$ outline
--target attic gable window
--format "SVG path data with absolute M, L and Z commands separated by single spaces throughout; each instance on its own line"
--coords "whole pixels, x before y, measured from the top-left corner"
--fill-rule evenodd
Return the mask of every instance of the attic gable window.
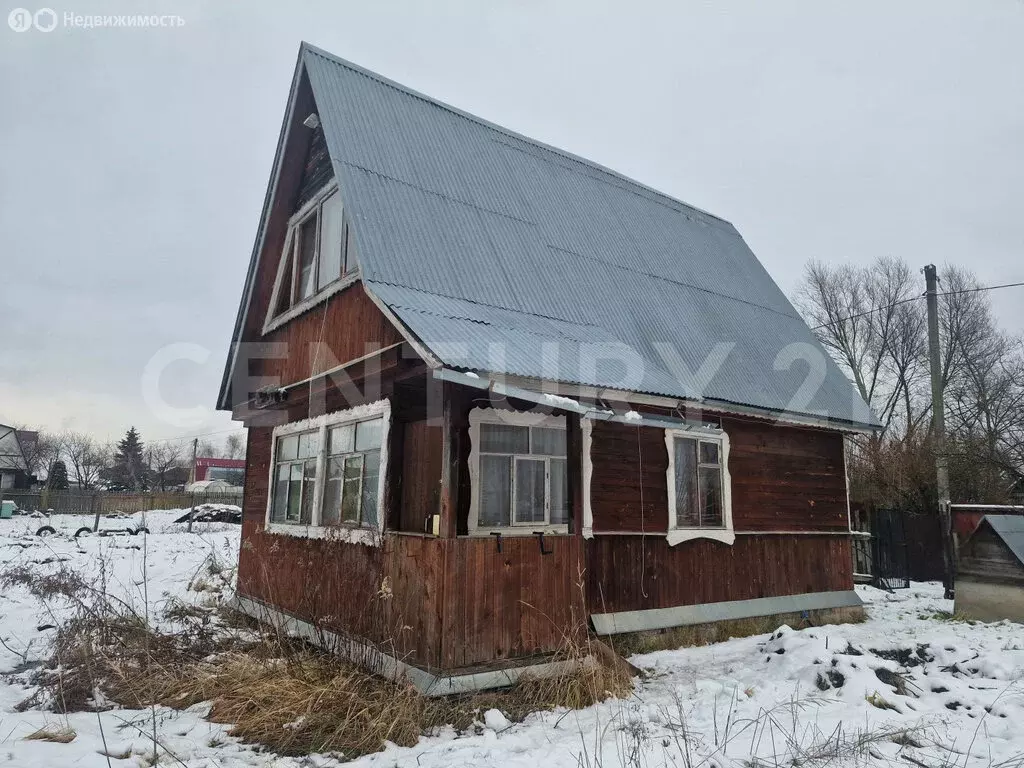
M 275 318 L 287 319 L 302 311 L 330 289 L 344 285 L 341 279 L 353 272 L 354 260 L 349 257 L 352 251 L 350 230 L 342 209 L 341 197 L 336 185 L 332 184 L 309 200 L 290 220 L 283 249 L 268 320 L 268 326 Z
M 705 435 L 679 430 L 665 429 L 669 462 L 667 472 L 669 511 L 668 544 L 673 545 L 693 538 L 709 538 L 731 544 L 735 537 L 732 522 L 731 495 L 731 481 L 728 470 L 729 442 L 726 432 Z

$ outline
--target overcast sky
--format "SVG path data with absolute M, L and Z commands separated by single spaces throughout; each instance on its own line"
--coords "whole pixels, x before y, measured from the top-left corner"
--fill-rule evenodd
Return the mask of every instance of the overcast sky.
M 1024 279 L 1024 0 L 664 2 L 437 2 L 124 2 L 51 5 L 63 22 L 64 14 L 174 13 L 186 22 L 179 28 L 57 28 L 53 32 L 0 30 L 0 422 L 86 430 L 113 439 L 133 423 L 150 439 L 226 430 L 234 426 L 214 405 L 300 40 L 304 39 L 437 98 L 548 143 L 573 151 L 732 221 L 780 285 L 791 293 L 808 258 L 864 263 L 884 254 L 916 264 L 966 263 L 988 284 Z M 142 371 L 159 350 L 181 341 L 209 350 L 205 362 L 178 361 L 161 378 L 161 396 L 173 406 L 210 409 L 187 426 L 168 424 L 142 398 Z M 991 294 L 1004 327 L 1024 334 L 1024 289 Z M 16 4 L 4 0 L 0 25 Z

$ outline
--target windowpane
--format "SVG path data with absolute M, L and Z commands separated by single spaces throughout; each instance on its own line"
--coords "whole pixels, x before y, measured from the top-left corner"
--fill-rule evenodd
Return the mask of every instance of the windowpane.
M 545 519 L 545 464 L 544 460 L 526 459 L 516 459 L 515 464 L 515 521 L 519 523 L 538 522 L 543 523 Z
M 302 463 L 294 463 L 289 465 L 289 482 L 288 503 L 286 519 L 291 522 L 298 522 L 300 516 L 301 494 L 302 487 L 303 467 Z
M 340 195 L 336 189 L 322 204 L 320 228 L 320 266 L 318 280 L 318 289 L 321 289 L 341 276 L 342 270 L 342 249 L 343 243 L 342 220 L 342 208 Z
M 285 518 L 287 506 L 289 483 L 289 473 L 290 469 L 288 464 L 279 464 L 276 476 L 271 518 L 275 522 L 282 522 Z
M 701 504 L 701 526 L 706 527 L 723 527 L 722 481 L 721 469 L 716 467 L 701 467 L 699 471 L 699 477 Z
M 529 454 L 529 428 L 502 424 L 481 424 L 480 432 L 481 436 L 481 452 L 487 453 L 524 454 Z
M 532 427 L 532 452 L 534 454 L 561 456 L 566 456 L 566 431 L 561 429 Z
M 700 442 L 700 460 L 701 464 L 720 464 L 719 451 L 719 444 L 716 442 Z
M 381 432 L 382 419 L 377 419 L 372 421 L 361 422 L 355 425 L 355 450 L 360 451 L 374 449 L 380 447 Z
M 355 269 L 356 265 L 354 250 L 354 239 L 351 227 L 346 224 L 344 227 L 344 238 L 345 244 L 343 256 L 343 273 L 347 273 Z
M 700 514 L 697 497 L 696 454 L 697 445 L 695 441 L 687 439 L 674 439 L 674 464 L 676 515 L 677 519 L 676 524 L 680 527 L 700 527 Z
M 332 458 L 327 461 L 327 473 L 321 519 L 323 525 L 337 525 L 340 520 L 344 459 Z
M 488 456 L 480 456 L 481 475 L 480 482 L 480 503 L 479 526 L 508 526 L 510 521 L 511 491 L 511 456 Z
M 568 522 L 567 475 L 565 459 L 551 459 L 549 463 L 550 469 L 550 523 L 555 524 L 564 524 Z
M 300 523 L 308 525 L 312 523 L 312 512 L 315 499 L 316 460 L 306 460 L 304 464 L 303 478 L 302 499 L 300 517 Z
M 361 506 L 362 517 L 361 521 L 364 525 L 377 526 L 377 516 L 379 489 L 379 470 L 380 462 L 379 451 L 371 451 L 364 454 L 363 476 Z
M 354 448 L 354 425 L 349 424 L 330 429 L 330 453 L 333 455 L 341 453 L 345 453 L 352 452 Z
M 302 223 L 299 230 L 298 259 L 296 278 L 296 302 L 312 295 L 315 289 L 315 277 L 317 218 L 314 214 Z
M 298 459 L 316 457 L 319 447 L 319 432 L 309 432 L 298 435 Z
M 288 461 L 297 458 L 298 440 L 298 436 L 292 435 L 285 437 L 279 438 L 278 443 L 278 448 L 277 461 Z
M 359 523 L 359 514 L 363 461 L 363 455 L 348 456 L 344 461 L 342 498 L 341 509 L 341 519 L 345 522 Z

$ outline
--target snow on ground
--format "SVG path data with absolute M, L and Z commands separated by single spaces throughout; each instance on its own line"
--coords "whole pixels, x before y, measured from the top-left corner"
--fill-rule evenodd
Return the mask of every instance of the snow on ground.
M 792 629 L 696 648 L 634 656 L 633 663 L 649 673 L 629 700 L 613 700 L 581 711 L 536 713 L 517 725 L 496 711 L 481 713 L 479 726 L 464 734 L 448 728 L 410 748 L 391 747 L 355 762 L 363 767 L 544 766 L 571 768 L 680 765 L 689 768 L 764 765 L 835 765 L 865 764 L 928 768 L 1016 767 L 1024 764 L 1024 627 L 1006 622 L 984 625 L 953 621 L 938 584 L 918 584 L 892 595 L 867 587 L 857 589 L 868 604 L 869 620 L 863 624 Z M 240 529 L 236 524 L 197 524 L 191 534 L 174 521 L 180 510 L 104 520 L 103 528 L 146 525 L 151 535 L 71 538 L 91 517 L 53 516 L 49 522 L 59 533 L 42 539 L 31 534 L 47 520 L 24 518 L 0 521 L 0 570 L 20 563 L 42 572 L 65 565 L 96 579 L 103 563 L 111 592 L 154 614 L 167 598 L 205 599 L 189 586 L 211 556 L 232 564 L 237 557 Z M 69 766 L 126 768 L 147 765 L 149 712 L 122 710 L 64 716 L 36 710 L 17 712 L 14 707 L 31 692 L 25 687 L 0 678 L 0 765 L 52 768 Z M 158 739 L 171 752 L 160 763 L 190 768 L 301 767 L 337 765 L 328 757 L 284 758 L 235 741 L 226 727 L 206 722 L 204 706 L 186 711 L 157 708 Z M 25 589 L 16 586 L 0 596 L 0 674 L 25 669 L 47 656 L 49 629 L 62 616 L 47 614 Z M 69 744 L 24 740 L 40 727 L 67 725 L 78 734 Z M 830 756 L 837 743 L 862 747 Z M 101 755 L 104 735 L 111 759 Z

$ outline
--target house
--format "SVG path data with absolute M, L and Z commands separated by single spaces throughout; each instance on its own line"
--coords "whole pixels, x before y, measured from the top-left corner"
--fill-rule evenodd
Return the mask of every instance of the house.
M 12 490 L 30 488 L 35 479 L 29 474 L 29 468 L 26 456 L 26 446 L 33 444 L 37 437 L 37 433 L 29 431 L 19 430 L 12 427 L 0 424 L 0 491 L 5 489 Z
M 843 434 L 875 430 L 877 422 L 731 224 L 593 163 L 474 117 L 304 43 L 299 55 L 219 398 L 249 430 L 238 590 L 240 606 L 433 689 L 449 691 L 494 685 L 493 669 L 506 679 L 545 664 L 568 639 L 588 630 L 604 635 L 731 619 L 855 606 Z
M 1024 515 L 984 515 L 979 525 L 960 548 L 955 587 L 955 612 L 969 618 L 988 622 L 1006 619 L 1024 623 Z
M 210 457 L 197 457 L 194 464 L 194 482 L 221 480 L 231 485 L 241 486 L 244 480 L 245 460 Z

